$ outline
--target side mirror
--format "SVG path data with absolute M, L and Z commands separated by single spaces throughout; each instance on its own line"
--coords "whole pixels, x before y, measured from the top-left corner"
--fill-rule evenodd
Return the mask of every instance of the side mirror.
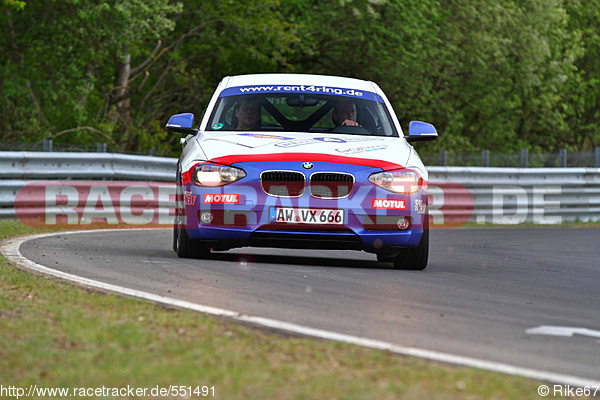
M 171 117 L 166 125 L 166 129 L 171 132 L 195 135 L 199 130 L 192 128 L 193 124 L 194 116 L 192 113 L 183 113 L 181 114 L 176 114 Z
M 438 138 L 438 133 L 433 125 L 425 122 L 417 121 L 411 121 L 409 125 L 409 136 L 405 136 L 405 138 L 408 142 L 425 141 L 429 141 L 434 140 Z

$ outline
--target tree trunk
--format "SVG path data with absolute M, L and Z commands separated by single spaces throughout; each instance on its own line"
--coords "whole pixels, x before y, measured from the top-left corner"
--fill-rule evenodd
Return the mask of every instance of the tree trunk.
M 121 126 L 119 130 L 121 134 L 120 146 L 127 145 L 127 140 L 129 136 L 129 129 L 131 124 L 130 109 L 130 90 L 128 82 L 131 74 L 131 55 L 127 54 L 122 59 L 118 60 L 116 67 L 115 81 L 113 91 L 113 95 L 111 103 L 116 106 L 116 114 L 113 118 L 114 122 L 119 121 Z

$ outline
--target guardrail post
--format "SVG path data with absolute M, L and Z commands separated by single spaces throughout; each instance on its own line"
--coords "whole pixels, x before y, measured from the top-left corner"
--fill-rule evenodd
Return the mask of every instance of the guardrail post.
M 106 153 L 107 151 L 107 144 L 105 143 L 97 143 L 96 150 L 96 152 Z
M 439 163 L 438 161 L 439 166 L 447 166 L 447 151 L 445 150 L 439 150 Z
M 489 154 L 489 150 L 482 150 L 482 166 L 485 167 L 489 167 L 489 160 L 490 162 Z
M 596 156 L 596 160 L 595 165 L 596 163 L 596 168 L 600 168 L 600 147 L 596 147 L 596 151 L 595 152 Z
M 565 168 L 567 167 L 567 149 L 564 148 L 559 150 L 559 163 L 560 167 Z
M 522 150 L 521 148 L 520 159 L 520 164 L 521 168 L 528 168 L 528 149 L 524 148 Z
M 52 140 L 50 139 L 44 139 L 43 142 L 43 151 L 46 152 L 52 152 Z

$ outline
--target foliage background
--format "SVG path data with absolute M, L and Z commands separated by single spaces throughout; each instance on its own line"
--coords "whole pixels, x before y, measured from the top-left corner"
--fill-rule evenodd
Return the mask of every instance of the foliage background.
M 335 0 L 328 2 L 313 0 L 227 0 L 213 1 L 191 0 L 44 0 L 36 1 L 0 0 L 0 140 L 37 142 L 45 138 L 76 144 L 104 142 L 113 150 L 145 152 L 152 148 L 163 154 L 178 154 L 178 139 L 162 129 L 171 113 L 192 112 L 199 118 L 218 82 L 226 75 L 267 72 L 319 73 L 353 77 L 376 81 L 390 98 L 405 130 L 410 120 L 425 120 L 436 124 L 441 138 L 427 149 L 515 151 L 520 148 L 549 152 L 564 147 L 570 150 L 589 151 L 600 145 L 600 4 L 591 0 L 419 0 Z

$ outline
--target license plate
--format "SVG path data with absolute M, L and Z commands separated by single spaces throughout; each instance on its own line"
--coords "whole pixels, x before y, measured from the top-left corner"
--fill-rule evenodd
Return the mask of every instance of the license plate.
M 270 207 L 270 222 L 275 223 L 291 223 L 314 224 L 327 224 L 342 225 L 344 222 L 344 210 L 320 209 L 299 208 L 283 207 Z

